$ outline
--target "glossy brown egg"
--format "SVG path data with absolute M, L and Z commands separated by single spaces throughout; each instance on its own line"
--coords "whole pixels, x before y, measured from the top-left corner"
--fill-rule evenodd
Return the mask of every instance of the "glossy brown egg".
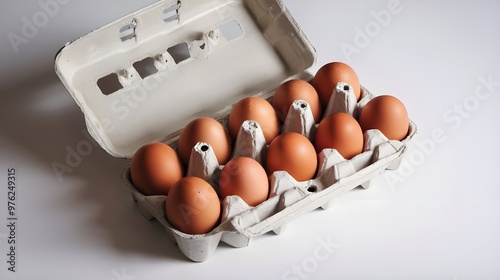
M 315 137 L 315 148 L 318 153 L 327 148 L 335 149 L 346 159 L 350 159 L 358 154 L 362 152 L 364 139 L 363 138 L 363 133 L 360 126 L 356 120 L 351 116 L 349 114 L 338 112 L 325 117 L 320 123 L 317 129 Z
M 268 148 L 266 162 L 266 167 L 268 175 L 270 175 L 274 172 L 279 170 L 286 171 L 294 178 L 298 181 L 305 181 L 313 178 L 316 172 L 317 164 L 317 155 L 311 142 L 304 136 L 300 134 L 292 132 L 287 132 L 276 137 L 271 143 Z
M 172 226 L 182 232 L 190 234 L 202 234 L 210 232 L 219 222 L 221 207 L 217 194 L 210 184 L 204 180 L 197 177 L 188 176 L 178 181 L 172 188 L 166 200 L 166 213 L 167 219 Z
M 169 146 L 163 143 L 152 143 L 142 146 L 134 155 L 131 162 L 131 178 L 134 185 L 143 195 L 167 195 L 174 184 L 184 176 L 184 170 L 180 159 L 175 151 Z
M 369 101 L 361 111 L 359 118 L 359 122 L 363 131 L 370 129 L 379 129 L 389 140 L 402 140 L 407 137 L 409 126 L 409 120 L 407 110 L 404 104 L 398 98 L 388 95 L 381 95 L 383 96 L 378 96 Z
M 320 120 L 322 111 L 320 103 L 318 94 L 315 89 L 311 84 L 306 81 L 298 79 L 294 79 L 284 83 L 279 87 L 278 87 L 272 100 L 272 104 L 276 111 L 279 117 L 282 122 L 286 119 L 289 109 L 293 102 L 297 100 L 302 100 L 308 103 L 316 123 Z
M 225 128 L 219 122 L 214 119 L 204 117 L 206 118 L 199 118 L 192 121 L 182 130 L 178 142 L 178 152 L 184 164 L 188 165 L 192 149 L 198 142 L 203 142 L 208 143 L 212 147 L 218 161 L 222 165 L 228 161 L 231 153 L 231 140 Z
M 320 68 L 313 79 L 312 83 L 318 93 L 323 110 L 326 108 L 329 102 L 331 96 L 338 82 L 343 82 L 348 83 L 353 89 L 356 99 L 359 100 L 361 95 L 361 89 L 359 80 L 357 75 L 355 71 L 348 65 L 344 63 L 340 62 L 333 62 L 325 65 Z
M 248 97 L 237 102 L 231 111 L 229 117 L 229 133 L 234 141 L 237 137 L 238 133 L 243 122 L 247 120 L 252 120 L 257 122 L 261 127 L 267 143 L 268 145 L 279 133 L 279 120 L 273 106 L 265 99 L 258 97 Z
M 222 199 L 230 195 L 237 195 L 245 201 L 249 206 L 256 206 L 266 200 L 269 194 L 269 183 L 267 174 L 263 167 L 254 159 L 247 157 L 239 157 L 231 160 L 225 165 L 221 172 L 219 179 L 219 193 Z

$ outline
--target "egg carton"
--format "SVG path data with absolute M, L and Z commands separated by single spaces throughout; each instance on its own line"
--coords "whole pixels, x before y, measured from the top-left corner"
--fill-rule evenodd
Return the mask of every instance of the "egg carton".
M 312 78 L 309 70 L 316 62 L 318 54 L 281 0 L 160 0 L 152 4 L 101 27 L 80 38 L 68 43 L 57 53 L 54 64 L 56 73 L 83 113 L 89 134 L 111 156 L 130 159 L 141 146 L 153 142 L 163 142 L 175 148 L 181 129 L 195 118 L 209 116 L 220 121 L 227 129 L 228 115 L 233 104 L 244 97 L 257 96 L 270 99 L 278 86 L 288 79 L 298 78 L 308 80 Z M 389 141 L 376 131 L 366 132 L 364 152 L 350 160 L 345 160 L 334 150 L 324 150 L 319 155 L 318 178 L 298 183 L 285 172 L 272 173 L 270 198 L 256 207 L 250 207 L 236 196 L 227 197 L 223 202 L 222 221 L 211 233 L 200 235 L 185 234 L 171 227 L 165 216 L 165 196 L 144 196 L 131 185 L 129 167 L 125 169 L 122 175 L 143 215 L 157 220 L 165 226 L 168 238 L 177 244 L 186 256 L 195 261 L 203 261 L 212 256 L 220 240 L 235 247 L 247 247 L 251 238 L 272 231 L 280 233 L 295 216 L 319 207 L 328 208 L 334 198 L 359 185 L 368 187 L 370 179 L 387 169 L 397 168 L 398 163 L 416 129 L 412 121 L 408 138 L 402 141 Z M 249 156 L 260 162 L 264 161 L 267 148 L 258 123 L 246 122 L 242 127 L 235 145 L 233 156 Z M 211 147 L 200 142 L 195 148 L 187 172 L 206 179 L 216 189 L 221 167 L 215 161 Z M 298 132 L 312 139 L 316 129 L 307 102 L 295 101 L 281 130 Z M 360 102 L 356 102 L 348 85 L 340 85 L 328 106 L 328 112 L 344 111 L 356 116 L 372 95 L 364 88 Z
M 254 207 L 249 206 L 238 196 L 227 196 L 222 202 L 222 214 L 221 223 L 207 234 L 186 234 L 174 228 L 166 219 L 166 196 L 145 196 L 136 189 L 131 181 L 130 166 L 126 167 L 123 173 L 123 180 L 130 190 L 133 198 L 143 216 L 148 219 L 156 219 L 165 227 L 169 240 L 176 244 L 184 255 L 195 262 L 205 261 L 212 256 L 221 241 L 233 247 L 244 247 L 249 245 L 251 239 L 271 231 L 280 234 L 295 217 L 318 208 L 328 209 L 336 198 L 358 186 L 368 188 L 372 179 L 386 170 L 397 169 L 410 141 L 416 132 L 416 125 L 410 120 L 408 136 L 403 141 L 389 140 L 377 129 L 365 131 L 363 152 L 348 160 L 344 159 L 335 149 L 325 149 L 319 153 L 318 170 L 316 178 L 302 182 L 297 181 L 285 171 L 276 171 L 270 177 L 270 196 L 266 201 Z M 193 147 L 186 175 L 199 177 L 206 180 L 217 191 L 220 172 L 224 166 L 219 165 L 212 148 L 208 143 L 200 142 Z M 251 157 L 263 165 L 268 146 L 258 123 L 254 121 L 245 121 L 241 127 L 236 140 L 232 157 Z M 335 112 L 344 112 L 356 117 L 365 104 L 373 98 L 372 94 L 362 87 L 361 100 L 357 103 L 351 86 L 345 83 L 339 83 L 328 105 L 325 116 Z M 291 106 L 281 132 L 298 132 L 314 142 L 316 127 L 310 107 L 305 101 L 297 100 Z M 221 122 L 227 126 L 227 116 Z

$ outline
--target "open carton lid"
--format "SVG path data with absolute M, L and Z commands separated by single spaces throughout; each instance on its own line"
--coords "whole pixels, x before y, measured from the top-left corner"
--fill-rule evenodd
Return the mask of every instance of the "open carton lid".
M 155 3 L 109 24 L 65 46 L 58 54 L 55 61 L 56 72 L 85 115 L 88 130 L 101 147 L 113 156 L 131 158 L 136 150 L 146 143 L 176 139 L 181 129 L 193 119 L 204 116 L 219 118 L 228 113 L 234 103 L 247 96 L 259 96 L 266 97 L 285 80 L 294 77 L 305 77 L 306 70 L 316 63 L 316 52 L 280 0 L 203 0 L 175 1 L 168 0 Z

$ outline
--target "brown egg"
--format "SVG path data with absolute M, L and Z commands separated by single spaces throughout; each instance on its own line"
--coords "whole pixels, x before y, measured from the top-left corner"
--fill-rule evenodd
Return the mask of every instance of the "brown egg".
M 266 162 L 267 173 L 270 175 L 274 172 L 280 170 L 286 171 L 294 178 L 298 181 L 305 181 L 313 178 L 316 172 L 317 164 L 317 155 L 311 142 L 304 136 L 300 134 L 292 132 L 287 132 L 275 138 L 268 147 Z
M 383 95 L 374 98 L 367 103 L 361 111 L 359 118 L 359 122 L 363 131 L 363 132 L 369 129 L 379 129 L 389 140 L 402 140 L 407 137 L 409 126 L 409 120 L 407 110 L 404 104 L 398 98 L 388 95 Z
M 214 119 L 210 118 L 199 118 L 190 122 L 181 132 L 178 142 L 178 151 L 181 158 L 185 165 L 188 165 L 192 149 L 198 142 L 204 142 L 210 144 L 218 160 L 219 164 L 223 165 L 228 161 L 231 153 L 231 141 L 229 136 L 223 125 Z
M 345 159 L 349 159 L 362 152 L 364 139 L 363 138 L 363 133 L 360 126 L 356 120 L 351 116 L 349 114 L 338 112 L 325 117 L 320 123 L 317 129 L 315 137 L 315 148 L 318 153 L 322 151 L 323 149 L 328 148 L 336 149 Z
M 218 224 L 221 211 L 220 201 L 215 191 L 210 184 L 204 180 L 197 177 L 188 176 L 178 181 L 172 188 L 166 200 L 166 213 L 167 219 L 171 225 L 180 231 L 189 234 L 202 234 L 210 232 Z
M 357 75 L 355 71 L 348 65 L 341 62 L 333 62 L 325 65 L 320 68 L 313 79 L 312 83 L 315 88 L 319 94 L 320 100 L 323 110 L 327 107 L 331 96 L 338 82 L 343 82 L 348 83 L 353 89 L 357 101 L 360 99 L 361 93 L 360 83 Z
M 279 121 L 276 112 L 270 103 L 265 99 L 258 97 L 248 97 L 237 102 L 231 111 L 229 117 L 229 131 L 232 138 L 234 141 L 236 139 L 241 126 L 245 120 L 252 120 L 257 122 L 261 127 L 267 143 L 268 145 L 279 133 Z
M 184 176 L 184 170 L 180 159 L 175 151 L 169 146 L 163 143 L 151 143 L 143 146 L 134 154 L 131 163 L 131 178 L 134 185 L 139 191 L 145 195 L 167 195 L 172 186 Z
M 245 201 L 249 206 L 256 206 L 266 200 L 269 194 L 269 183 L 267 174 L 263 167 L 254 159 L 247 157 L 239 157 L 231 160 L 225 165 L 221 172 L 219 180 L 219 192 L 222 200 L 229 195 L 237 195 Z
M 298 100 L 302 100 L 308 103 L 313 115 L 314 119 L 316 123 L 320 120 L 322 111 L 321 106 L 319 101 L 319 97 L 314 87 L 309 83 L 303 80 L 295 79 L 284 83 L 279 87 L 278 87 L 272 100 L 272 105 L 275 109 L 281 121 L 285 120 L 288 113 L 290 107 L 294 101 Z

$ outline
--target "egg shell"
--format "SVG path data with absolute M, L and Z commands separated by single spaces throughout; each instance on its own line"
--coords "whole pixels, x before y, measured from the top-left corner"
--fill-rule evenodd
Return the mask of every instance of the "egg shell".
M 219 183 L 219 192 L 221 200 L 230 195 L 237 195 L 245 201 L 250 206 L 256 206 L 266 200 L 269 194 L 269 182 L 266 172 L 259 162 L 249 157 L 237 157 L 229 161 L 223 168 L 220 174 Z
M 241 126 L 245 120 L 252 120 L 257 122 L 261 126 L 265 139 L 268 144 L 280 133 L 279 128 L 280 126 L 278 117 L 272 105 L 266 100 L 260 97 L 247 97 L 237 102 L 232 109 L 229 115 L 229 131 L 232 138 L 236 139 Z
M 178 144 L 178 152 L 183 162 L 187 167 L 192 149 L 198 142 L 205 142 L 210 144 L 213 148 L 219 163 L 220 164 L 225 164 L 229 159 L 231 152 L 231 140 L 226 130 L 221 123 L 212 118 L 205 117 L 201 118 L 198 118 L 190 122 L 182 131 L 179 137 Z
M 326 116 L 320 123 L 316 131 L 315 140 L 315 148 L 318 153 L 327 148 L 334 148 L 346 159 L 350 159 L 362 152 L 363 148 L 363 133 L 361 128 L 356 119 L 347 113 L 339 112 Z
M 298 133 L 292 132 L 287 132 L 280 135 L 273 140 L 269 146 L 266 159 L 266 169 L 269 175 L 278 170 L 286 171 L 294 178 L 299 181 L 305 181 L 313 178 L 316 172 L 317 162 L 317 156 L 314 147 L 308 138 Z
M 320 103 L 318 94 L 313 86 L 309 82 L 299 79 L 294 79 L 286 82 L 280 85 L 277 89 L 272 99 L 272 104 L 276 111 L 281 121 L 283 121 L 286 119 L 289 109 L 294 101 L 298 100 L 302 100 L 307 102 L 310 107 L 314 120 L 316 123 L 320 121 L 322 110 Z
M 407 110 L 404 104 L 396 97 L 388 95 L 382 95 L 374 98 L 368 102 L 361 111 L 359 118 L 359 122 L 363 131 L 371 129 L 379 129 L 388 139 L 395 140 L 403 140 L 407 136 L 409 128 L 409 120 Z
M 181 161 L 176 152 L 169 146 L 163 143 L 156 142 L 144 145 L 135 153 L 131 161 L 131 173 L 134 184 L 144 195 L 166 195 L 175 183 L 184 176 L 184 169 Z
M 177 229 L 182 232 L 189 234 L 201 234 L 208 233 L 218 224 L 221 211 L 219 198 L 211 185 L 204 180 L 200 178 L 192 176 L 181 178 L 171 189 L 166 200 L 166 215 L 169 222 Z
M 358 76 L 357 75 L 353 68 L 346 64 L 341 62 L 332 62 L 324 65 L 318 70 L 312 81 L 312 83 L 319 95 L 322 106 L 326 109 L 331 96 L 334 91 L 336 86 L 339 82 L 343 82 L 347 83 L 353 87 L 356 98 L 356 100 L 359 100 L 361 95 L 361 88 Z

